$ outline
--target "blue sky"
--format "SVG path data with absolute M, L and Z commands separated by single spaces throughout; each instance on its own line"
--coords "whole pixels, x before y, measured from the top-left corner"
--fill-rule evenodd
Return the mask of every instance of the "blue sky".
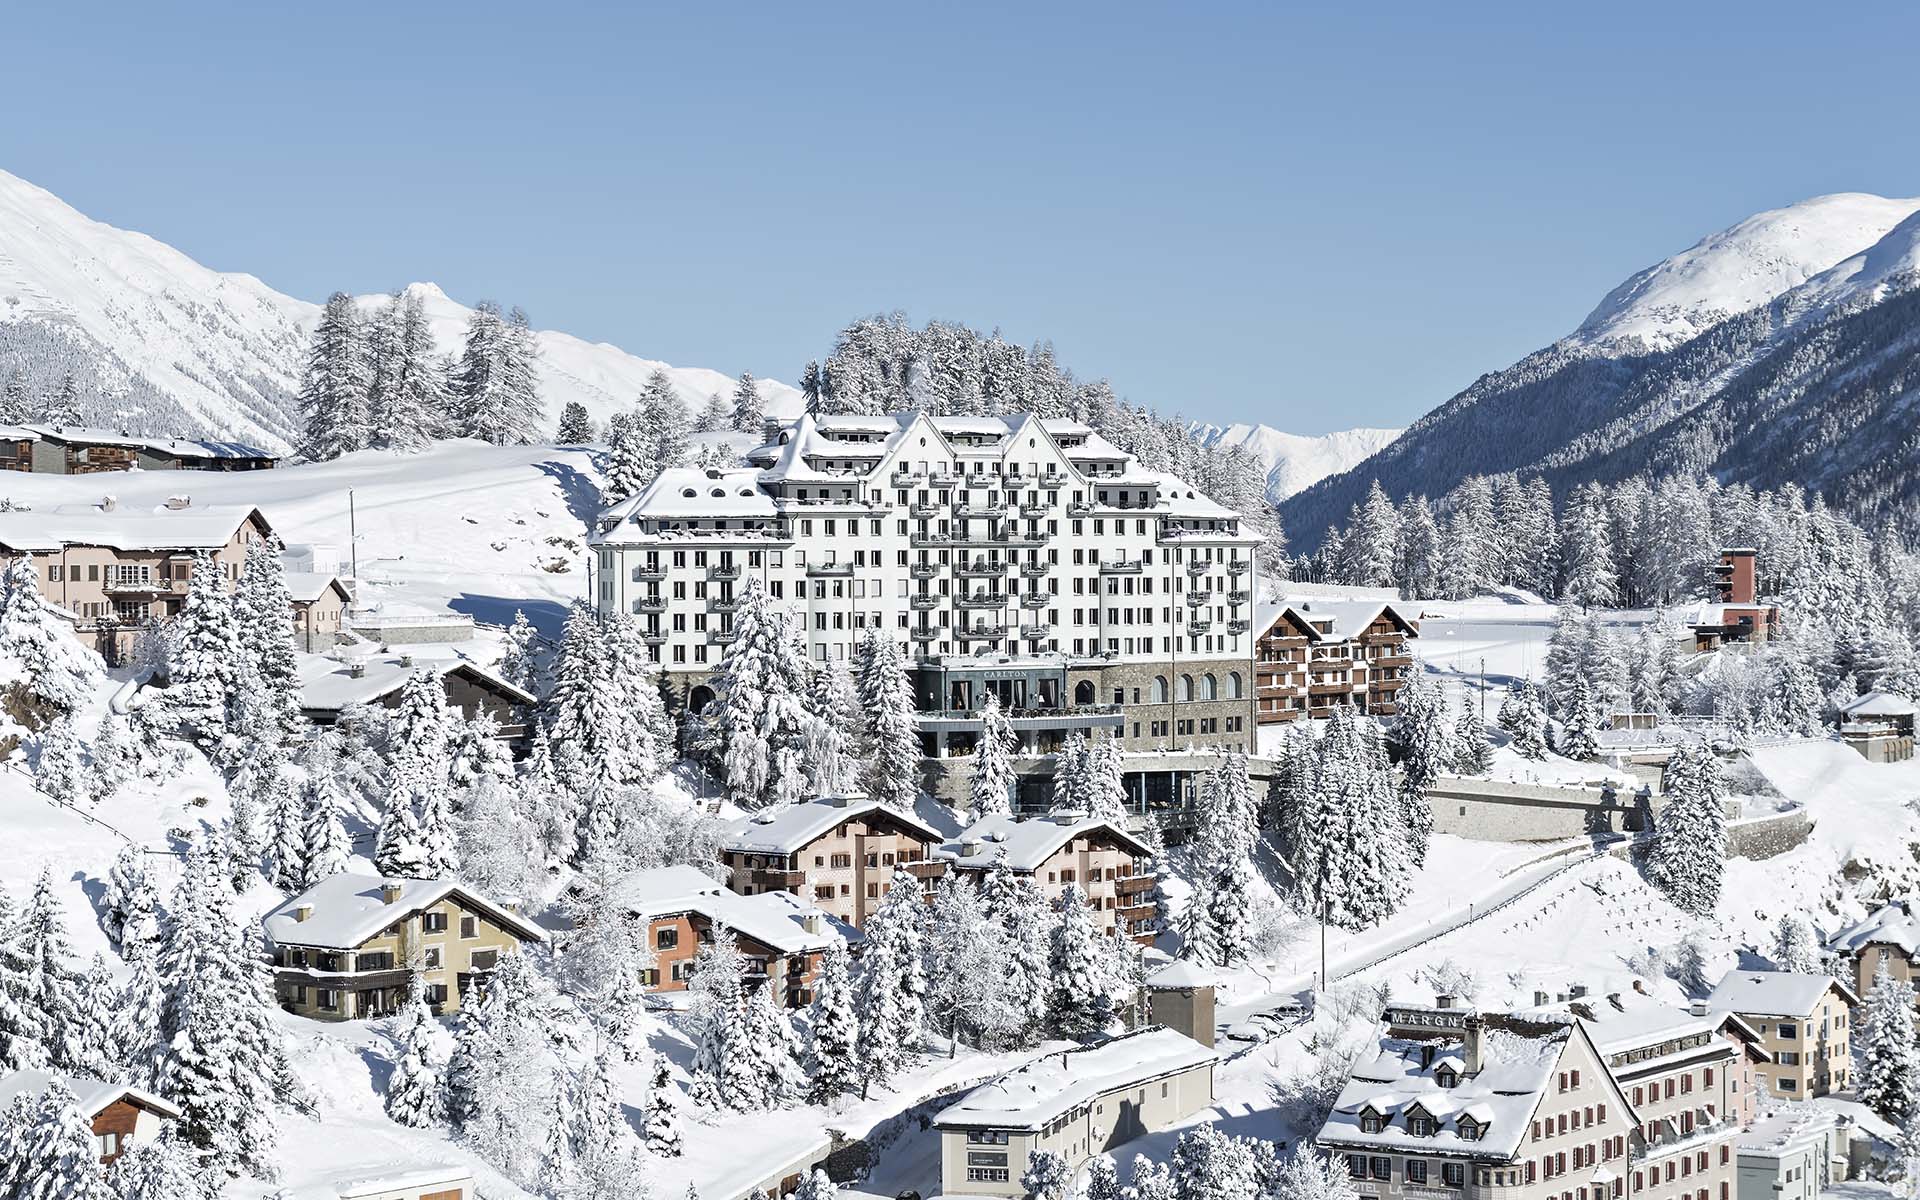
M 537 322 L 671 362 L 792 379 L 850 317 L 895 308 L 1054 341 L 1061 361 L 1139 401 L 1207 420 L 1259 420 L 1298 432 L 1406 423 L 1471 381 L 1568 331 L 1623 277 L 1752 212 L 1827 191 L 1920 192 L 1911 5 L 1666 4 L 1594 6 L 968 5 L 365 5 L 22 5 L 7 17 L 0 166 L 50 189 L 93 217 L 153 234 L 215 268 L 247 271 L 309 300 L 432 279 L 457 298 L 522 304 Z

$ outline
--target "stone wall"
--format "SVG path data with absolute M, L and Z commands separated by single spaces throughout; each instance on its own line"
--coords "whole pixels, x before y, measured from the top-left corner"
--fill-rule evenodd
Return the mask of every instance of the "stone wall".
M 1637 832 L 1664 804 L 1664 797 L 1622 790 L 1529 785 L 1462 777 L 1444 777 L 1428 792 L 1434 818 L 1434 831 L 1479 840 L 1510 842 L 1550 841 L 1592 834 Z
M 1813 819 L 1803 806 L 1796 806 L 1783 812 L 1735 821 L 1728 824 L 1728 855 L 1759 860 L 1774 857 L 1807 842 L 1814 825 Z
M 1079 660 L 1068 665 L 1068 701 L 1077 703 L 1078 687 L 1084 681 L 1093 684 L 1095 704 L 1121 703 L 1123 719 L 1121 746 L 1126 751 L 1162 751 L 1197 745 L 1220 745 L 1250 753 L 1255 749 L 1254 682 L 1251 659 L 1239 657 L 1218 657 L 1149 662 L 1106 662 Z M 1240 699 L 1178 701 L 1178 681 L 1182 675 L 1192 675 L 1197 683 L 1207 674 L 1215 676 L 1221 697 L 1228 695 L 1230 675 L 1238 673 L 1241 693 Z M 1155 704 L 1152 700 L 1155 677 L 1166 680 L 1168 701 Z M 1177 722 L 1194 721 L 1193 733 L 1179 735 Z M 1211 719 L 1218 722 L 1216 732 L 1203 733 L 1201 722 Z M 1152 734 L 1155 720 L 1168 726 L 1159 737 Z M 1226 722 L 1236 716 L 1241 728 L 1229 732 Z

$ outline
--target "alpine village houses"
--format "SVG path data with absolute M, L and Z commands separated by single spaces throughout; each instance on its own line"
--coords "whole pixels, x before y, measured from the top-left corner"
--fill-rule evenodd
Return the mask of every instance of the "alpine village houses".
M 262 920 L 274 968 L 276 997 L 287 1012 L 322 1020 L 362 1019 L 392 1015 L 405 1001 L 416 969 L 425 987 L 425 998 L 436 1014 L 458 1012 L 467 996 L 506 955 L 516 953 L 524 942 L 544 942 L 545 932 L 505 906 L 490 901 L 456 880 L 395 878 L 344 872 L 320 881 L 277 907 Z
M 1121 826 L 1106 820 L 1067 812 L 1026 818 L 1003 814 L 986 817 L 939 847 L 938 854 L 951 868 L 980 882 L 1002 857 L 1013 874 L 1032 878 L 1049 903 L 1073 885 L 1085 892 L 1098 929 L 1150 946 L 1157 930 L 1157 878 L 1151 849 Z
M 1296 600 L 1258 607 L 1255 640 L 1256 721 L 1261 724 L 1277 724 L 1302 718 L 1329 718 L 1337 708 L 1350 707 L 1369 716 L 1392 716 L 1398 711 L 1396 701 L 1413 661 L 1408 641 L 1418 635 L 1418 624 L 1392 603 L 1378 602 Z
M 861 927 L 891 886 L 896 869 L 930 884 L 945 874 L 948 866 L 932 854 L 941 841 L 940 833 L 917 818 L 888 805 L 860 796 L 831 796 L 755 813 L 735 820 L 726 827 L 721 841 L 721 859 L 730 889 L 745 896 L 786 891 L 850 926 Z

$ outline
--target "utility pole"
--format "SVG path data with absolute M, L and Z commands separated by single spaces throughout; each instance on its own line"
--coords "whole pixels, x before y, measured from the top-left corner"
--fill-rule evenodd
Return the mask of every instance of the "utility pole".
M 350 560 L 350 571 L 353 578 L 353 601 L 356 606 L 364 607 L 357 565 L 357 517 L 353 489 L 348 488 L 350 536 L 349 540 Z
M 1479 660 L 1480 721 L 1483 728 L 1486 723 L 1486 715 L 1485 711 L 1486 701 L 1485 662 L 1484 655 Z

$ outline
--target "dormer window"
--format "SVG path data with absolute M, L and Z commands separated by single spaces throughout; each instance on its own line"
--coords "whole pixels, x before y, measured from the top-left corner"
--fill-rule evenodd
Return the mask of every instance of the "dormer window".
M 1360 1115 L 1360 1124 L 1362 1132 L 1372 1134 L 1381 1133 L 1385 1124 L 1382 1115 L 1369 1109 L 1364 1111 Z
M 1469 1119 L 1461 1119 L 1458 1123 L 1458 1134 L 1463 1141 L 1480 1141 L 1484 1132 L 1484 1127 Z
M 1459 1082 L 1459 1075 L 1449 1067 L 1442 1067 L 1435 1072 L 1435 1080 L 1438 1086 L 1443 1089 L 1451 1089 L 1457 1086 Z
M 1428 1115 L 1416 1115 L 1409 1118 L 1409 1130 L 1415 1136 L 1425 1137 L 1435 1135 L 1435 1121 Z

